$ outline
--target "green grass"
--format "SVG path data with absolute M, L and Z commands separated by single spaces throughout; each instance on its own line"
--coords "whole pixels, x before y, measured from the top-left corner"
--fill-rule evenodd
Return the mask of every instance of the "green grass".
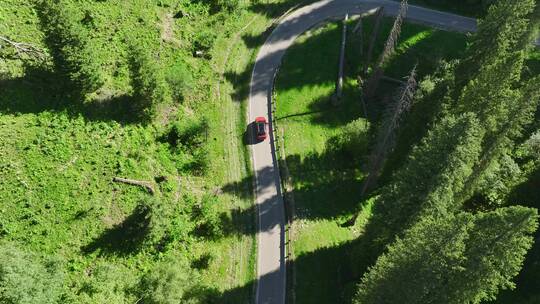
M 359 99 L 356 76 L 362 65 L 362 57 L 357 55 L 359 51 L 358 37 L 350 33 L 345 67 L 346 75 L 342 104 L 337 107 L 331 105 L 330 98 L 335 89 L 341 34 L 340 26 L 336 23 L 328 23 L 301 36 L 292 48 L 288 50 L 276 81 L 277 127 L 283 131 L 287 165 L 293 181 L 297 220 L 294 225 L 294 251 L 296 272 L 296 303 L 340 303 L 349 301 L 355 289 L 355 284 L 359 279 L 351 268 L 350 254 L 370 214 L 372 200 L 360 202 L 361 181 L 365 174 L 366 159 L 369 151 L 368 147 L 352 154 L 335 145 L 345 126 L 355 120 L 364 127 L 362 131 L 367 143 L 371 139 L 382 107 L 378 102 L 368 103 L 368 118 L 364 114 Z M 396 55 L 387 64 L 385 74 L 395 78 L 404 78 L 417 62 L 420 76 L 431 73 L 441 59 L 449 60 L 458 57 L 466 46 L 464 35 L 433 30 L 419 25 L 405 23 Z M 361 218 L 353 228 L 345 228 L 341 225 L 361 206 Z M 379 93 L 379 100 L 396 88 L 394 84 L 384 83 L 384 87 Z M 385 19 L 380 36 L 385 38 L 392 25 L 392 19 Z M 384 39 L 378 39 L 374 54 L 379 54 L 383 47 Z M 364 23 L 366 41 L 372 25 L 370 20 Z
M 241 145 L 245 124 L 245 88 L 257 45 L 262 43 L 271 20 L 292 5 L 287 1 L 275 1 L 248 7 L 234 14 L 224 13 L 208 14 L 201 4 L 188 5 L 162 1 L 160 6 L 149 0 L 131 4 L 123 1 L 81 3 L 81 13 L 90 12 L 95 21 L 94 39 L 107 81 L 103 88 L 84 102 L 56 93 L 56 76 L 49 62 L 26 65 L 18 58 L 0 53 L 0 155 L 2 159 L 0 166 L 0 238 L 27 250 L 60 258 L 67 274 L 63 297 L 69 303 L 133 303 L 137 301 L 136 292 L 131 292 L 141 276 L 169 257 L 187 257 L 195 276 L 192 281 L 201 287 L 194 295 L 211 296 L 219 303 L 248 303 L 252 298 L 255 279 L 255 222 L 250 174 L 251 170 L 246 148 Z M 126 107 L 131 102 L 129 80 L 125 63 L 126 50 L 121 37 L 138 25 L 141 17 L 149 37 L 160 37 L 160 64 L 169 69 L 179 62 L 186 67 L 194 80 L 172 113 L 169 123 L 201 119 L 208 123 L 208 129 L 201 134 L 209 165 L 205 173 L 188 169 L 195 147 L 182 151 L 174 149 L 163 139 L 167 127 L 142 124 L 132 118 Z M 111 182 L 115 176 L 152 181 L 158 190 L 158 197 L 165 207 L 167 225 L 178 237 L 161 253 L 144 247 L 130 252 L 115 245 L 125 243 L 115 226 L 128 220 L 139 201 L 151 198 L 141 188 Z M 0 31 L 14 40 L 31 43 L 46 50 L 37 15 L 28 3 L 10 0 L 0 8 Z M 190 217 L 188 205 L 209 195 L 217 197 L 215 209 L 223 223 L 224 236 L 213 238 L 192 235 L 194 222 Z M 206 57 L 192 56 L 192 45 L 201 29 L 215 34 Z M 106 279 L 95 270 L 105 265 L 113 267 Z M 170 18 L 180 10 L 184 11 L 184 18 Z M 96 290 L 90 286 L 115 286 Z M 158 183 L 153 180 L 163 176 L 167 179 Z M 212 30 L 217 23 L 221 28 L 219 32 Z M 209 263 L 198 263 L 209 256 Z

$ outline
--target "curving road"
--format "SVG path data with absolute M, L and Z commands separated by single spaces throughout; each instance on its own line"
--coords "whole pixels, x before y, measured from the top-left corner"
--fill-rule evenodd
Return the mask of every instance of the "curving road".
M 285 244 L 285 213 L 280 186 L 279 168 L 276 159 L 274 140 L 271 123 L 269 123 L 270 139 L 252 146 L 253 167 L 255 174 L 255 184 L 256 203 L 258 211 L 258 230 L 257 234 L 258 242 L 256 304 L 285 304 L 286 277 Z M 384 0 L 323 0 L 298 9 L 284 18 L 271 34 L 260 50 L 257 56 L 251 79 L 249 101 L 249 122 L 254 121 L 255 117 L 260 116 L 266 117 L 271 122 L 271 98 L 274 76 L 281 63 L 284 53 L 293 43 L 297 37 L 315 25 L 331 17 L 342 16 L 346 13 L 352 15 L 371 10 L 380 6 L 385 6 L 385 15 L 396 15 L 399 8 L 399 2 Z M 407 20 L 421 23 L 442 29 L 464 32 L 471 32 L 476 30 L 476 19 L 464 17 L 410 5 L 408 11 Z

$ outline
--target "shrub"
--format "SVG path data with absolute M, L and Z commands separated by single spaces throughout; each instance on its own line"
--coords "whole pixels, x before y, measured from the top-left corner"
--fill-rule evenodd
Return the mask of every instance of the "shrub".
M 172 94 L 175 99 L 179 100 L 183 99 L 185 91 L 193 87 L 193 78 L 188 68 L 184 62 L 178 60 L 175 64 L 169 67 L 166 72 L 166 80 L 169 85 L 171 89 Z
M 206 141 L 206 134 L 208 127 L 206 120 L 190 117 L 181 117 L 178 121 L 171 126 L 159 139 L 161 142 L 168 143 L 172 150 L 179 154 L 179 169 L 189 171 L 193 173 L 202 174 L 206 172 L 209 166 L 209 156 L 208 149 L 205 143 Z
M 82 276 L 85 281 L 82 285 L 81 291 L 79 295 L 79 301 L 83 303 L 101 303 L 116 304 L 125 303 L 128 296 L 129 289 L 134 287 L 135 284 L 138 283 L 138 279 L 135 279 L 134 273 L 128 271 L 125 266 L 109 263 L 101 260 L 97 265 L 92 267 L 89 272 L 90 276 Z M 64 303 L 72 303 L 78 301 L 74 299 L 66 300 Z
M 193 38 L 192 49 L 192 53 L 196 55 L 201 52 L 206 59 L 210 59 L 209 51 L 212 47 L 216 38 L 216 32 L 210 29 L 202 30 L 197 32 Z
M 36 303 L 47 304 L 59 303 L 59 299 L 62 291 L 63 274 L 60 272 L 58 263 L 51 261 L 42 261 L 35 255 L 21 250 L 9 243 L 2 243 L 0 247 L 0 302 L 8 304 L 32 304 Z
M 362 156 L 366 154 L 368 143 L 368 138 L 367 133 L 369 129 L 369 126 L 365 119 L 357 119 L 347 124 L 338 135 L 330 139 L 327 144 L 327 149 L 331 151 L 340 151 L 345 154 L 348 159 L 354 159 L 359 160 L 359 156 Z
M 479 187 L 478 192 L 484 196 L 485 201 L 484 203 L 491 207 L 501 205 L 505 202 L 507 197 L 515 186 L 522 180 L 523 174 L 520 168 L 510 156 L 504 154 L 492 164 L 490 170 L 488 170 L 483 178 L 479 183 Z
M 527 156 L 532 157 L 530 158 L 540 159 L 540 131 L 538 131 L 532 135 L 526 142 L 524 145 L 524 149 Z
M 169 259 L 159 264 L 142 277 L 139 288 L 141 303 L 148 304 L 170 304 L 185 303 L 186 298 L 190 290 L 195 284 L 196 280 L 187 263 L 184 259 Z
M 193 234 L 197 236 L 212 238 L 220 237 L 223 234 L 221 222 L 222 223 L 219 211 L 219 201 L 217 196 L 211 195 L 206 195 L 199 201 L 187 198 L 191 203 L 191 216 L 194 226 Z

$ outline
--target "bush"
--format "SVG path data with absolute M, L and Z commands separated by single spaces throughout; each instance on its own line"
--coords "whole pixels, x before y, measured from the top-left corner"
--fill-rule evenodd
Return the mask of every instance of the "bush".
M 190 270 L 186 261 L 182 259 L 171 259 L 157 265 L 148 273 L 143 276 L 139 285 L 141 303 L 148 304 L 172 304 L 185 303 L 186 298 L 190 290 L 195 284 L 197 280 L 193 277 L 194 275 Z
M 524 145 L 525 154 L 530 157 L 534 159 L 539 160 L 540 158 L 540 131 L 538 131 L 532 135 L 526 142 Z
M 172 92 L 173 97 L 178 100 L 183 99 L 185 91 L 191 89 L 193 85 L 193 78 L 186 64 L 182 61 L 178 60 L 175 64 L 169 67 L 166 72 L 166 80 L 170 87 Z
M 124 266 L 108 263 L 104 261 L 99 261 L 97 265 L 90 268 L 90 276 L 82 276 L 85 281 L 82 285 L 79 302 L 84 303 L 97 303 L 118 304 L 125 303 L 129 296 L 128 291 L 138 283 L 138 279 L 135 278 L 134 273 L 128 271 Z M 78 301 L 74 299 L 66 300 L 64 303 L 72 303 Z
M 208 149 L 205 143 L 208 126 L 207 122 L 205 120 L 192 117 L 184 117 L 186 116 L 178 118 L 180 119 L 170 127 L 159 139 L 162 142 L 168 143 L 172 150 L 179 154 L 179 169 L 189 171 L 193 173 L 202 174 L 206 172 L 209 166 L 209 156 Z
M 345 154 L 348 159 L 353 159 L 360 160 L 359 157 L 365 155 L 368 147 L 368 138 L 367 134 L 369 129 L 369 126 L 365 119 L 357 119 L 347 124 L 338 135 L 330 139 L 327 144 L 327 149 L 331 151 L 339 151 Z
M 9 243 L 1 243 L 0 248 L 0 303 L 13 304 L 48 304 L 59 303 L 60 296 L 62 291 L 63 275 L 60 271 L 58 263 L 53 261 L 43 261 L 35 255 L 21 250 Z
M 195 55 L 202 51 L 202 55 L 207 59 L 211 58 L 209 51 L 212 47 L 216 38 L 216 32 L 210 29 L 198 31 L 195 35 L 193 39 L 192 48 L 192 53 Z
M 192 198 L 186 199 L 191 202 L 191 209 L 190 213 L 194 226 L 193 234 L 197 236 L 212 238 L 216 238 L 223 235 L 222 223 L 219 210 L 219 201 L 217 196 L 211 195 L 205 195 L 200 201 L 196 201 Z
M 502 155 L 498 160 L 494 162 L 486 172 L 479 184 L 479 191 L 485 200 L 484 205 L 491 207 L 497 207 L 500 205 L 504 204 L 508 196 L 514 188 L 522 179 L 524 175 L 520 168 L 510 156 L 506 155 Z

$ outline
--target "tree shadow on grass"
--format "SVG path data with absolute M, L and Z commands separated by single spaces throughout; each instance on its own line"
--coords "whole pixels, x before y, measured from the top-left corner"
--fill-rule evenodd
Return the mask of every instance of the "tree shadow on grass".
M 360 277 L 352 271 L 351 262 L 353 249 L 358 241 L 354 240 L 329 247 L 319 248 L 296 257 L 294 263 L 289 259 L 286 263 L 287 271 L 295 270 L 296 280 L 295 291 L 297 303 L 351 303 Z M 187 299 L 195 299 L 203 303 L 214 304 L 232 304 L 253 303 L 258 282 L 271 279 L 279 273 L 275 271 L 262 275 L 261 280 L 255 280 L 241 286 L 223 291 L 213 288 L 198 286 L 187 292 Z M 278 299 L 263 299 L 260 295 L 259 303 L 274 303 Z M 288 285 L 287 297 L 290 301 L 292 285 Z M 287 283 L 293 283 L 289 277 Z
M 338 144 L 332 147 L 333 141 L 329 140 L 328 149 L 323 153 L 312 153 L 306 156 L 294 155 L 287 156 L 286 160 L 288 168 L 293 180 L 296 205 L 296 218 L 301 219 L 309 219 L 313 220 L 324 219 L 346 219 L 357 211 L 363 175 L 362 169 L 362 160 L 368 151 L 360 151 L 355 155 L 351 151 L 339 148 Z M 242 234 L 254 232 L 234 225 L 234 223 L 241 222 L 257 213 L 256 206 L 245 209 L 235 209 L 229 214 L 223 214 L 221 218 L 222 226 L 226 234 Z M 222 192 L 237 194 L 235 190 L 237 185 L 252 181 L 254 177 L 246 177 L 243 181 L 227 184 L 222 187 Z M 239 195 L 246 195 L 243 191 Z M 264 188 L 268 185 L 259 185 Z
M 149 206 L 140 203 L 126 219 L 122 222 L 104 232 L 90 243 L 82 248 L 83 253 L 87 254 L 98 251 L 100 255 L 116 255 L 123 256 L 135 253 L 140 249 L 144 241 L 150 232 L 150 223 L 152 214 Z
M 116 95 L 105 97 L 99 100 L 84 102 L 82 97 L 67 88 L 63 77 L 52 71 L 36 68 L 28 67 L 25 76 L 17 78 L 5 79 L 0 80 L 0 88 L 2 88 L 2 93 L 0 96 L 0 113 L 5 114 L 23 114 L 47 112 L 65 112 L 74 117 L 81 115 L 90 121 L 115 121 L 122 124 L 131 124 L 142 123 L 144 120 L 144 116 L 141 110 L 136 107 L 136 103 L 133 97 L 128 95 Z

